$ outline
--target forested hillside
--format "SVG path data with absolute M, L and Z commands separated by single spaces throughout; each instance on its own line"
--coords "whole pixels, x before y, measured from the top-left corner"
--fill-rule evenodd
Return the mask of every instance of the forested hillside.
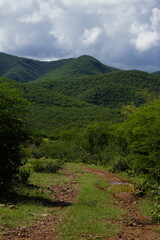
M 110 109 L 102 107 L 97 106 L 93 104 L 88 103 L 75 98 L 64 95 L 42 87 L 37 85 L 31 86 L 25 83 L 16 82 L 12 80 L 8 80 L 0 77 L 0 85 L 6 83 L 11 88 L 16 88 L 20 89 L 23 93 L 23 97 L 25 97 L 30 103 L 30 110 L 27 116 L 27 120 L 31 130 L 35 134 L 41 136 L 45 136 L 52 137 L 57 134 L 64 130 L 72 128 L 78 128 L 83 126 L 93 121 L 117 121 L 118 111 L 115 109 Z
M 62 78 L 89 75 L 94 75 L 114 71 L 117 69 L 110 67 L 106 66 L 94 58 L 89 56 L 82 56 L 76 59 L 66 59 L 54 61 L 46 62 L 48 61 L 39 61 L 25 58 L 17 57 L 3 53 L 0 53 L 0 76 L 21 82 L 28 82 L 40 78 L 45 79 Z
M 28 115 L 28 122 L 31 128 L 37 134 L 50 137 L 66 129 L 81 127 L 91 122 L 98 121 L 110 121 L 115 122 L 121 119 L 120 109 L 121 109 L 123 105 L 132 104 L 138 106 L 146 102 L 147 98 L 154 98 L 160 95 L 160 77 L 156 75 L 136 70 L 128 71 L 120 70 L 106 66 L 94 58 L 86 55 L 74 59 L 62 60 L 50 62 L 42 62 L 29 59 L 21 58 L 1 53 L 0 56 L 0 74 L 11 79 L 12 80 L 7 80 L 1 77 L 1 82 L 6 81 L 11 83 L 16 79 L 15 86 L 20 89 L 21 89 L 25 98 L 31 102 L 30 112 Z
M 132 102 L 138 105 L 144 102 L 143 93 L 147 91 L 155 96 L 159 95 L 160 91 L 160 77 L 153 74 L 149 74 L 149 73 L 136 70 L 128 71 L 120 70 L 116 71 L 106 74 L 101 74 L 94 76 L 75 77 L 71 78 L 58 79 L 46 80 L 47 79 L 37 81 L 33 81 L 28 84 L 36 86 L 38 85 L 51 90 L 55 92 L 63 94 L 69 96 L 75 97 L 83 101 L 102 106 L 114 108 L 119 106 L 128 104 Z
M 104 73 L 111 73 L 109 72 L 117 71 L 118 69 L 111 67 L 105 65 L 100 62 L 96 59 L 90 56 L 86 55 L 84 55 L 72 60 L 55 71 L 48 73 L 39 78 L 38 81 L 43 81 L 49 80 L 53 81 L 54 80 L 61 79 L 76 78 L 81 76 L 94 75 L 98 75 Z
M 44 74 L 51 71 L 55 70 L 59 68 L 63 65 L 72 60 L 70 59 L 60 60 L 58 61 L 44 62 L 30 59 L 18 57 L 10 55 L 4 53 L 0 53 L 0 76 L 21 82 L 27 82 L 38 78 Z

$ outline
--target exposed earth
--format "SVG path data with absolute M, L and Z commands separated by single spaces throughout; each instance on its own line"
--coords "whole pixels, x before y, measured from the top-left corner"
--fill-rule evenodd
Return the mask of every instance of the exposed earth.
M 158 226 L 154 224 L 149 220 L 147 216 L 142 216 L 139 210 L 137 210 L 137 207 L 139 200 L 135 195 L 134 190 L 134 186 L 126 181 L 127 180 L 115 174 L 113 174 L 103 170 L 98 170 L 93 168 L 81 167 L 85 171 L 97 174 L 103 178 L 113 186 L 120 183 L 122 187 L 122 191 L 117 193 L 113 194 L 115 200 L 115 204 L 122 208 L 127 210 L 127 214 L 123 216 L 123 219 L 118 221 L 113 219 L 110 223 L 118 223 L 121 227 L 121 232 L 117 235 L 110 237 L 104 239 L 106 240 L 119 240 L 117 239 L 126 240 L 160 240 L 160 234 L 155 230 Z M 44 213 L 41 218 L 35 225 L 27 227 L 10 228 L 3 232 L 3 234 L 0 238 L 0 240 L 58 240 L 62 240 L 59 235 L 57 230 L 57 226 L 62 222 L 63 218 L 63 214 L 55 214 L 54 212 L 48 215 Z M 78 185 L 76 179 L 78 175 L 77 173 L 68 170 L 64 170 L 64 172 L 70 180 L 70 182 L 65 184 L 58 184 L 49 186 L 50 190 L 54 192 L 53 197 L 54 204 L 63 212 L 70 205 L 76 202 L 78 194 Z M 123 192 L 123 185 L 128 184 L 131 190 L 127 192 Z

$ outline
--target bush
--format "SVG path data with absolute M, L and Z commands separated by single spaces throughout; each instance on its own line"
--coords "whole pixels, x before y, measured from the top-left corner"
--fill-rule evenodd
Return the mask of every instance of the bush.
M 35 172 L 53 173 L 55 173 L 62 169 L 64 164 L 63 162 L 59 160 L 47 159 L 38 159 L 40 160 L 36 160 L 32 161 L 33 168 Z
M 152 221 L 155 223 L 160 223 L 160 204 L 157 204 L 154 209 L 152 213 Z
M 28 102 L 22 97 L 22 93 L 16 89 L 14 84 L 0 83 L 0 188 L 10 188 L 14 181 L 14 178 L 16 182 L 18 174 L 20 177 L 20 167 L 26 163 L 25 158 L 25 154 L 24 149 L 26 145 L 29 135 L 28 130 L 26 126 L 26 120 L 25 118 L 27 111 Z

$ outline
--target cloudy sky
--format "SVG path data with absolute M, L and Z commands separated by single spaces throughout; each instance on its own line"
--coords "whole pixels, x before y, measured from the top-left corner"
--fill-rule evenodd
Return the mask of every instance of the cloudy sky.
M 12 54 L 18 56 L 28 57 L 43 60 L 51 60 L 72 57 L 77 57 L 85 54 L 92 55 L 105 64 L 119 68 L 126 69 L 138 69 L 152 72 L 160 69 L 160 0 L 21 0 L 0 0 L 0 51 Z

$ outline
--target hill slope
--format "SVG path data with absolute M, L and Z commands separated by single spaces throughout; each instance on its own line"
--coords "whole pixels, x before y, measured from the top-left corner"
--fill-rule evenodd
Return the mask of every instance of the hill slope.
M 83 55 L 75 59 L 73 59 L 69 62 L 64 65 L 60 68 L 55 71 L 53 71 L 44 75 L 38 79 L 38 81 L 60 79 L 77 77 L 89 75 L 98 75 L 104 73 L 108 73 L 113 71 L 117 71 L 118 69 L 111 67 L 105 65 L 100 62 L 96 59 L 92 57 L 87 55 Z
M 0 53 L 0 76 L 21 82 L 26 82 L 37 79 L 38 78 L 46 73 L 57 69 L 68 62 L 72 60 L 71 59 L 67 59 L 55 61 L 47 62 L 40 61 L 24 58 L 18 57 L 3 53 Z
M 82 77 L 57 80 L 52 79 L 52 80 L 42 80 L 28 83 L 31 85 L 38 85 L 51 90 L 55 92 L 63 94 L 69 96 L 75 97 L 83 101 L 102 106 L 109 107 L 117 107 L 120 105 L 125 105 L 131 102 L 134 102 L 139 105 L 143 102 L 142 95 L 143 94 L 139 92 L 147 91 L 156 96 L 160 93 L 160 77 L 155 75 L 156 74 L 151 74 L 144 72 L 136 70 L 128 71 L 118 70 L 120 71 L 115 71 L 107 74 L 103 74 L 94 76 L 86 76 Z
M 75 98 L 66 96 L 62 94 L 53 92 L 52 90 L 46 89 L 40 86 L 32 86 L 27 83 L 23 83 L 15 82 L 11 80 L 0 78 L 0 84 L 7 82 L 10 86 L 18 88 L 22 90 L 24 96 L 27 100 L 31 102 L 30 111 L 27 116 L 27 120 L 32 132 L 38 135 L 47 136 L 52 137 L 64 130 L 66 130 L 74 127 L 75 128 L 83 127 L 84 125 L 94 121 L 114 121 L 117 117 L 118 113 L 115 109 L 110 109 L 98 106 L 85 102 L 79 100 Z
M 28 82 L 39 78 L 46 79 L 73 77 L 77 76 L 92 75 L 114 71 L 117 69 L 110 67 L 104 65 L 94 58 L 89 56 L 82 56 L 78 58 L 74 59 L 65 59 L 54 61 L 48 62 L 40 61 L 24 58 L 18 57 L 3 53 L 0 53 L 0 76 L 21 82 Z

